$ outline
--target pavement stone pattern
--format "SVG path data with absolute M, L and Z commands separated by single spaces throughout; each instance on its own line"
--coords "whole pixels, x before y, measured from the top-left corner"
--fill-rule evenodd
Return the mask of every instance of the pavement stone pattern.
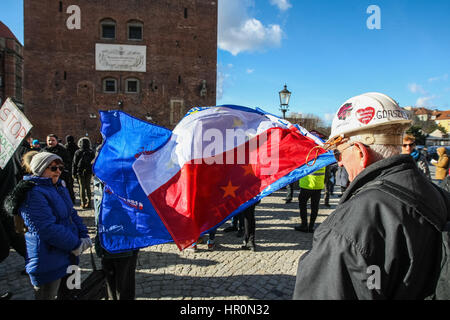
M 301 255 L 311 248 L 313 234 L 295 231 L 293 227 L 300 222 L 297 196 L 299 191 L 295 191 L 293 202 L 284 204 L 285 190 L 280 190 L 263 199 L 256 209 L 256 252 L 239 250 L 243 239 L 236 236 L 237 232 L 224 233 L 223 229 L 228 226 L 230 221 L 219 227 L 216 237 L 216 248 L 212 251 L 207 250 L 206 237 L 204 243 L 199 244 L 196 252 L 186 250 L 180 251 L 174 243 L 163 244 L 140 249 L 136 272 L 136 300 L 143 300 L 183 300 L 216 300 L 290 300 L 294 290 L 298 261 Z M 19 274 L 24 268 L 24 259 L 11 248 L 9 257 L 0 264 L 0 291 L 8 290 L 14 293 L 13 300 L 34 300 L 34 293 L 28 275 Z M 91 239 L 95 237 L 94 216 L 93 210 L 84 210 L 76 206 L 79 214 L 87 225 Z M 92 270 L 89 249 L 80 256 L 81 277 L 82 281 Z M 338 202 L 336 192 L 330 202 L 331 208 L 324 207 L 322 198 L 316 226 L 327 217 Z M 97 268 L 101 267 L 100 259 L 95 254 Z
M 217 246 L 214 251 L 208 251 L 206 243 L 199 244 L 197 252 L 186 250 L 180 252 L 174 243 L 152 246 L 140 250 L 136 272 L 136 300 L 291 300 L 294 288 L 299 257 L 311 248 L 313 234 L 295 231 L 294 226 L 300 223 L 297 195 L 299 191 L 295 191 L 293 201 L 288 204 L 284 203 L 285 190 L 279 190 L 261 201 L 256 208 L 256 252 L 239 250 L 243 239 L 236 237 L 236 232 L 224 233 L 223 229 L 228 226 L 230 221 L 219 227 L 216 237 Z M 24 259 L 11 249 L 9 257 L 0 264 L 0 291 L 10 290 L 14 293 L 13 300 L 34 300 L 33 289 L 28 276 L 19 274 L 24 268 Z M 335 186 L 335 192 L 330 200 L 331 208 L 326 208 L 323 204 L 323 191 L 316 227 L 334 210 L 339 200 L 340 188 Z M 84 210 L 75 206 L 88 228 L 92 240 L 95 233 L 93 210 Z M 81 275 L 82 281 L 92 270 L 89 251 L 85 251 L 80 258 Z M 100 260 L 95 255 L 97 267 L 101 267 Z M 434 178 L 434 167 L 430 166 Z

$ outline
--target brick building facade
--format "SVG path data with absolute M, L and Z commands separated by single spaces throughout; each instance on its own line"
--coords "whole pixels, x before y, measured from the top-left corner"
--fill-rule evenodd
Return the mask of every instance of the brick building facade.
M 9 96 L 19 107 L 23 106 L 23 60 L 22 52 L 23 48 L 21 43 L 17 39 L 7 26 L 0 21 L 0 107 Z
M 76 137 L 88 135 L 94 143 L 100 136 L 99 110 L 120 109 L 136 117 L 171 129 L 192 106 L 216 105 L 217 41 L 217 1 L 207 0 L 66 0 L 62 1 L 48 0 L 24 0 L 24 48 L 25 68 L 24 93 L 25 113 L 34 126 L 33 136 L 43 139 L 50 131 L 61 137 L 70 134 Z

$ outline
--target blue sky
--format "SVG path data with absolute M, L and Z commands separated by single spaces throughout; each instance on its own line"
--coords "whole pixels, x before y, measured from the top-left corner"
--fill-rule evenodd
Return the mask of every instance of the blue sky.
M 274 0 L 219 0 L 218 53 L 218 87 L 217 104 L 235 104 L 259 108 L 280 115 L 278 93 L 286 83 L 292 94 L 289 111 L 305 114 L 314 114 L 329 122 L 338 108 L 348 98 L 369 91 L 383 92 L 391 96 L 403 106 L 420 106 L 445 110 L 450 108 L 450 0 L 444 0 Z M 0 0 L 0 18 L 23 43 L 23 17 L 22 0 Z M 380 10 L 381 29 L 369 29 L 366 23 L 373 13 L 366 13 L 369 5 L 376 5 Z

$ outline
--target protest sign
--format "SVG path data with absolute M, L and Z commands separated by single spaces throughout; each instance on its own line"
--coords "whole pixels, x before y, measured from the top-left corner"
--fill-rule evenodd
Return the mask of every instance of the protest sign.
M 27 134 L 31 130 L 32 126 L 30 122 L 9 97 L 0 109 L 0 168 L 3 169 L 6 165 L 23 139 Z

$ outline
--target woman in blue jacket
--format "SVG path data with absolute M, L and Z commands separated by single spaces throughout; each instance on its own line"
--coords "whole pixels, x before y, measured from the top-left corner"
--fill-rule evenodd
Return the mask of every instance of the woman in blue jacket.
M 87 229 L 74 208 L 64 181 L 59 179 L 64 166 L 61 158 L 53 153 L 41 152 L 33 156 L 29 165 L 32 175 L 23 177 L 26 182 L 35 185 L 28 192 L 19 210 L 27 229 L 25 236 L 27 248 L 26 270 L 34 287 L 36 300 L 56 299 L 61 280 L 67 273 L 67 268 L 73 264 L 78 264 L 78 256 L 86 249 L 92 245 Z

